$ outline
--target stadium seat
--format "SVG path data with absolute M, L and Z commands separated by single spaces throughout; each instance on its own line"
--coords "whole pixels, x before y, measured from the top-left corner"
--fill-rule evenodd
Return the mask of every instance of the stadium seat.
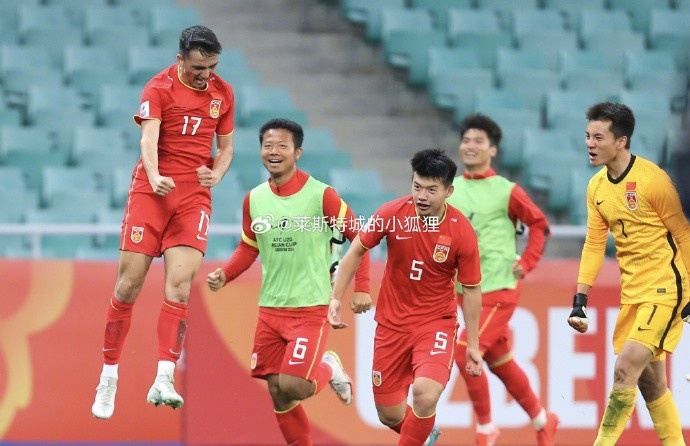
M 89 104 L 79 92 L 71 87 L 63 86 L 56 87 L 39 85 L 32 85 L 29 89 L 27 95 L 27 102 L 26 119 L 28 124 L 33 125 L 42 124 L 57 127 L 62 124 L 67 125 L 83 120 L 82 125 L 88 125 L 95 124 L 95 114 L 87 108 Z
M 277 108 L 272 108 L 268 109 L 262 108 L 253 110 L 247 118 L 241 125 L 251 127 L 260 127 L 268 121 L 275 118 L 280 118 L 289 119 L 298 123 L 304 127 L 308 127 L 308 118 L 307 114 L 304 110 L 292 108 L 285 108 L 281 109 Z
M 647 35 L 649 30 L 651 11 L 654 10 L 670 9 L 671 5 L 669 0 L 608 0 L 610 10 L 621 10 L 627 12 L 631 18 L 632 27 L 636 31 Z
M 530 32 L 526 32 L 522 34 L 517 38 L 516 43 L 517 48 L 524 51 L 539 51 L 548 62 L 549 66 L 555 69 L 558 67 L 559 55 L 563 49 L 569 49 L 573 50 L 579 48 L 579 43 L 577 35 L 573 32 L 560 30 L 541 30 L 537 29 Z
M 660 51 L 670 51 L 673 55 L 678 69 L 683 70 L 687 70 L 689 65 L 688 58 L 688 48 L 690 48 L 690 30 L 688 24 L 690 20 L 690 8 L 683 10 L 652 10 L 650 20 L 649 39 L 650 47 L 655 50 Z
M 73 192 L 72 197 L 78 197 L 78 194 L 84 192 L 94 192 L 103 188 L 93 171 L 79 167 L 55 166 L 48 166 L 42 168 L 41 201 L 43 207 L 53 207 L 55 198 L 63 192 Z M 91 204 L 87 201 L 77 200 L 77 205 L 83 206 Z M 108 203 L 105 195 L 102 203 Z M 62 204 L 68 200 L 64 199 Z
M 567 31 L 565 24 L 563 15 L 558 10 L 552 9 L 517 9 L 512 11 L 512 28 L 514 37 L 519 39 L 519 36 L 539 30 Z
M 122 167 L 113 169 L 110 184 L 110 207 L 120 209 L 124 207 L 130 187 L 132 183 L 132 177 L 133 165 L 132 168 L 126 168 Z
M 573 169 L 580 167 L 585 168 L 588 164 L 586 152 L 577 153 L 570 151 L 555 151 L 547 153 L 541 153 L 538 159 L 533 159 L 523 165 L 524 180 L 523 184 L 531 191 L 546 195 L 546 210 L 555 214 L 565 213 L 571 209 L 570 184 L 570 176 Z
M 629 106 L 635 112 L 641 112 L 656 113 L 663 117 L 670 117 L 672 100 L 670 95 L 660 92 L 652 90 L 632 91 L 634 90 L 623 90 L 619 95 L 621 102 Z
M 448 25 L 448 13 L 450 9 L 470 9 L 473 7 L 472 0 L 412 0 L 411 7 L 413 8 L 426 10 L 430 12 L 434 20 L 434 28 L 442 30 L 446 30 Z
M 379 208 L 385 203 L 398 197 L 398 195 L 388 192 L 384 192 L 369 194 L 352 193 L 346 191 L 339 194 L 344 201 L 351 207 L 356 218 L 359 218 L 363 225 L 375 212 Z
M 241 126 L 261 126 L 263 122 L 251 124 L 257 120 L 252 116 L 267 111 L 275 115 L 272 117 L 279 117 L 274 113 L 294 110 L 292 99 L 290 92 L 286 89 L 278 87 L 270 87 L 260 86 L 256 87 L 248 86 L 235 91 L 236 105 L 236 111 L 235 115 L 236 123 Z M 262 114 L 260 121 L 264 119 L 266 115 Z M 300 122 L 303 126 L 307 123 Z
M 593 37 L 603 32 L 607 33 L 630 32 L 634 31 L 632 27 L 631 19 L 625 11 L 615 10 L 593 11 L 586 10 L 581 12 L 579 34 L 583 42 L 588 39 L 598 37 Z
M 41 257 L 48 258 L 73 258 L 77 249 L 93 246 L 93 236 L 86 234 L 45 234 L 40 237 Z M 45 209 L 31 210 L 27 212 L 26 221 L 29 224 L 91 224 L 93 221 L 93 212 L 89 209 L 80 208 L 65 211 L 58 209 Z M 28 244 L 30 241 L 30 237 L 26 236 Z
M 235 64 L 225 58 L 225 50 L 222 55 L 218 66 L 215 73 L 226 82 L 229 83 L 234 90 L 238 90 L 247 86 L 252 87 L 257 87 L 262 85 L 262 76 L 258 71 L 246 66 Z
M 424 85 L 416 79 L 424 78 L 427 70 L 427 53 L 430 48 L 437 47 L 444 47 L 446 37 L 445 32 L 438 30 L 428 30 L 406 29 L 393 31 L 384 37 L 383 46 L 384 59 L 387 64 L 395 68 L 403 69 L 408 71 L 407 79 L 410 86 L 415 86 Z
M 631 31 L 615 31 L 609 32 L 602 30 L 594 34 L 584 36 L 582 41 L 583 49 L 587 51 L 593 51 L 605 55 L 608 63 L 612 63 L 622 69 L 624 65 L 624 56 L 626 51 L 630 50 L 641 51 L 646 49 L 645 35 Z M 616 44 L 615 48 L 609 43 L 614 40 Z
M 202 22 L 196 7 L 159 7 L 155 6 L 150 9 L 150 26 L 152 41 L 155 45 L 162 46 L 168 46 L 179 41 L 179 36 L 182 29 L 190 26 L 197 25 Z
M 508 30 L 512 29 L 513 25 L 512 20 L 513 12 L 517 10 L 536 10 L 539 6 L 539 0 L 523 0 L 519 1 L 511 0 L 477 0 L 477 9 L 494 13 L 499 17 L 502 28 Z
M 534 107 L 530 107 L 526 99 L 524 92 L 519 90 L 496 89 L 475 90 L 475 104 L 474 111 L 490 115 L 493 110 L 500 109 L 505 109 L 520 110 L 529 109 L 538 110 Z
M 688 73 L 677 69 L 673 56 L 670 52 L 662 51 L 627 51 L 625 57 L 625 72 L 627 80 L 627 86 L 630 90 L 639 91 L 643 90 L 654 91 L 660 94 L 678 98 L 680 104 L 677 108 L 682 109 L 685 105 L 685 99 L 688 89 Z
M 0 223 L 5 224 L 16 224 L 25 222 L 27 210 L 37 209 L 39 204 L 38 195 L 37 191 L 27 189 L 20 185 L 13 185 L 6 184 L 7 180 L 1 179 L 5 193 L 0 195 L 0 208 L 3 210 L 0 213 Z M 0 176 L 8 175 L 8 178 L 15 174 L 9 174 L 9 169 L 16 169 L 13 167 L 2 167 L 0 171 Z M 0 242 L 3 241 L 4 236 L 0 236 Z M 20 175 L 23 175 L 20 170 Z
M 343 151 L 320 151 L 304 151 L 298 162 L 298 167 L 324 183 L 328 183 L 330 179 L 330 170 L 335 167 L 340 168 L 351 168 L 351 153 Z
M 129 150 L 138 154 L 136 148 L 129 148 L 122 132 L 117 129 L 89 126 L 79 126 L 74 128 L 70 157 L 70 164 L 78 164 L 87 153 L 94 154 L 94 152 L 99 151 L 104 153 L 108 151 L 114 151 Z
M 582 153 L 584 150 L 579 150 L 581 145 L 576 144 L 582 140 L 575 135 L 568 131 L 560 129 L 525 128 L 523 132 L 523 164 L 534 162 L 538 162 L 542 155 L 554 152 L 559 152 Z
M 132 85 L 143 85 L 165 68 L 175 63 L 176 57 L 176 52 L 168 51 L 164 48 L 151 46 L 130 46 L 128 52 L 128 64 L 129 80 Z
M 452 43 L 458 41 L 463 34 L 468 32 L 491 33 L 497 33 L 503 31 L 498 18 L 496 14 L 491 11 L 460 9 L 449 9 L 448 14 L 448 19 L 447 30 L 449 39 Z
M 128 81 L 128 74 L 126 66 L 122 64 L 107 51 L 100 47 L 82 46 L 66 46 L 63 51 L 63 70 L 65 83 L 83 94 L 90 95 L 90 103 L 96 103 L 100 87 L 104 84 L 114 84 L 125 85 Z
M 509 33 L 502 31 L 494 33 L 488 32 L 459 32 L 454 35 L 451 46 L 457 49 L 470 49 L 476 51 L 480 58 L 482 67 L 491 69 L 495 69 L 496 59 L 496 53 L 499 48 L 508 48 L 513 47 L 513 39 Z
M 498 123 L 502 131 L 502 140 L 499 144 L 497 160 L 501 167 L 510 171 L 515 172 L 521 170 L 523 159 L 523 136 L 525 128 L 532 128 L 536 129 L 541 128 L 541 113 L 537 110 L 527 110 L 497 109 L 492 111 L 488 116 Z
M 551 128 L 560 128 L 559 122 L 573 122 L 573 118 L 576 117 L 584 123 L 584 114 L 588 108 L 598 102 L 611 99 L 611 96 L 602 96 L 602 93 L 588 89 L 571 89 L 567 90 L 551 90 L 547 92 L 545 109 L 546 127 Z M 568 116 L 564 121 L 559 121 L 558 116 L 561 115 Z
M 4 103 L 4 100 L 0 99 L 0 126 L 9 125 L 17 126 L 21 125 L 22 121 L 21 111 L 17 108 L 12 108 L 8 106 Z
M 95 224 L 105 226 L 109 226 L 121 229 L 122 227 L 124 212 L 122 208 L 102 208 L 96 214 Z M 94 247 L 104 251 L 109 250 L 113 251 L 114 255 L 117 256 L 120 242 L 120 232 L 110 234 L 97 234 L 94 238 Z
M 208 240 L 205 256 L 205 259 L 228 260 L 236 248 L 241 238 L 237 235 L 218 234 L 213 231 L 214 226 L 212 224 L 209 229 Z
M 129 10 L 137 19 L 137 24 L 140 25 L 150 26 L 151 18 L 151 8 L 170 8 L 175 7 L 175 0 L 148 0 L 144 2 L 140 0 L 111 0 L 112 7 Z
M 618 62 L 608 57 L 606 53 L 600 51 L 590 50 L 562 50 L 560 53 L 560 71 L 564 89 L 596 88 L 600 91 L 605 89 L 611 93 L 616 93 L 622 89 L 625 85 L 622 62 Z
M 305 134 L 303 144 L 304 153 L 312 152 L 316 151 L 330 153 L 340 151 L 335 140 L 334 135 L 332 130 L 328 128 L 318 128 L 308 127 L 303 130 Z M 258 129 L 255 134 L 256 142 L 258 148 Z
M 547 91 L 554 89 L 560 89 L 562 83 L 560 74 L 556 71 L 546 70 L 512 69 L 504 71 L 499 81 L 500 89 L 513 90 L 518 90 L 522 92 L 528 107 L 535 109 L 542 109 L 544 105 Z
M 569 176 L 569 195 L 570 207 L 568 213 L 570 224 L 579 225 L 585 225 L 587 218 L 587 204 L 586 197 L 587 187 L 591 178 L 596 172 L 597 169 L 589 168 L 577 168 L 571 170 Z
M 12 194 L 9 191 L 26 189 L 26 181 L 23 170 L 18 167 L 14 166 L 0 166 L 0 189 L 3 190 L 5 194 Z
M 380 11 L 384 8 L 394 9 L 397 8 L 404 8 L 405 4 L 404 0 L 379 0 L 375 2 L 368 0 L 343 0 L 340 2 L 341 8 L 341 12 L 344 18 L 349 22 L 358 25 L 365 26 L 369 21 L 380 20 Z
M 261 147 L 259 139 L 259 127 L 236 127 L 233 132 L 233 143 L 234 153 L 253 154 L 258 154 Z
M 141 94 L 141 87 L 126 85 L 110 85 L 106 84 L 101 87 L 99 95 L 98 109 L 97 110 L 98 124 L 109 128 L 124 129 L 134 129 L 137 127 L 132 117 L 138 113 L 140 104 Z
M 690 152 L 690 129 L 671 128 L 667 129 L 666 141 L 666 145 L 664 153 L 664 166 L 670 166 L 675 164 L 680 154 Z
M 129 48 L 133 46 L 146 46 L 150 44 L 150 40 L 147 33 L 141 34 L 141 27 L 135 26 L 122 26 L 118 27 L 106 28 L 101 29 L 99 33 L 92 34 L 85 39 L 88 46 L 103 48 L 123 67 L 127 67 L 129 54 Z
M 40 189 L 41 179 L 41 167 L 46 166 L 65 166 L 69 158 L 69 151 L 61 146 L 58 135 L 52 130 L 45 128 L 34 128 L 22 126 L 3 126 L 0 130 L 0 157 L 4 165 L 19 167 L 24 171 L 27 187 L 36 190 Z
M 63 65 L 63 47 L 70 45 L 81 45 L 85 42 L 80 28 L 42 28 L 35 29 L 25 35 L 21 39 L 22 45 L 26 47 L 35 47 L 44 49 L 48 51 L 52 65 L 59 68 Z
M 482 66 L 482 62 L 479 53 L 475 49 L 465 48 L 460 48 L 441 47 L 437 48 L 430 48 L 427 52 L 427 63 L 426 82 L 433 83 L 433 79 L 439 75 L 443 75 L 458 70 L 488 68 L 488 67 Z M 452 102 L 445 107 L 452 107 Z
M 380 193 L 385 191 L 380 175 L 376 169 L 360 169 L 354 168 L 340 167 L 330 169 L 329 175 L 331 179 L 326 183 L 330 184 L 339 194 L 351 193 L 349 194 L 359 193 L 364 195 Z
M 56 30 L 61 29 L 72 29 L 73 33 L 81 34 L 81 29 L 82 19 L 81 8 L 73 9 L 57 5 L 39 5 L 23 4 L 17 8 L 18 29 L 22 42 L 29 35 L 33 33 L 48 29 Z
M 62 84 L 62 69 L 54 64 L 47 49 L 39 47 L 27 47 L 19 45 L 3 45 L 0 51 L 0 78 L 4 92 L 9 104 L 22 107 L 26 106 L 26 98 L 29 87 L 35 84 L 57 87 Z
M 460 119 L 474 110 L 474 91 L 478 89 L 490 89 L 495 87 L 495 77 L 492 70 L 479 68 L 469 69 L 458 69 L 451 71 L 442 71 L 433 75 L 430 81 L 428 92 L 432 103 L 439 108 L 453 110 L 455 115 Z
M 233 159 L 230 169 L 231 169 L 236 173 L 240 180 L 242 185 L 242 189 L 247 191 L 255 187 L 259 184 L 268 179 L 269 175 L 263 165 L 259 149 L 255 152 L 243 152 L 235 153 Z
M 224 184 L 228 178 L 224 178 L 220 184 L 212 189 L 213 199 L 213 206 L 211 220 L 213 224 L 219 223 L 224 224 L 240 224 L 242 220 L 242 209 L 243 201 L 247 191 L 242 188 L 238 178 L 231 182 L 236 185 Z
M 564 24 L 567 29 L 574 31 L 579 29 L 580 17 L 581 12 L 585 10 L 600 11 L 606 9 L 606 0 L 544 0 L 544 8 L 550 10 L 555 10 L 561 13 L 564 19 Z

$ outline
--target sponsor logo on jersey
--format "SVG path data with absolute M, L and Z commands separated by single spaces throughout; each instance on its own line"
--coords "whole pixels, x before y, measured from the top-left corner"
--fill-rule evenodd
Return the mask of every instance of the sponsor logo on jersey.
M 219 117 L 221 108 L 222 100 L 218 99 L 212 99 L 210 103 L 210 114 L 211 118 L 217 119 Z
M 379 371 L 374 370 L 373 372 L 372 370 L 372 381 L 373 385 L 379 387 L 382 383 L 382 379 L 381 372 Z
M 133 226 L 135 227 L 132 227 L 130 238 L 132 242 L 136 243 L 140 243 L 143 239 L 144 233 L 144 229 L 143 227 L 139 227 Z
M 256 368 L 257 362 L 257 353 L 253 352 L 255 353 L 252 353 L 250 364 L 250 369 L 254 370 Z
M 440 235 L 436 245 L 435 246 L 433 254 L 433 258 L 437 263 L 441 263 L 445 262 L 448 256 L 450 249 L 451 242 L 451 238 L 444 235 Z
M 637 209 L 639 203 L 638 198 L 636 191 L 636 182 L 627 182 L 626 185 L 625 200 L 626 198 L 626 206 L 629 210 L 633 211 Z

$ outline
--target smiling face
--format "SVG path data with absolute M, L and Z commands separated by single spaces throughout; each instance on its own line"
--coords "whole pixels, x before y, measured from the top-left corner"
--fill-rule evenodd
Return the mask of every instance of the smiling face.
M 588 123 L 585 136 L 585 141 L 588 151 L 590 164 L 593 166 L 600 166 L 605 165 L 615 170 L 621 165 L 626 166 L 629 159 L 629 152 L 626 148 L 628 137 L 622 136 L 617 138 L 611 130 L 611 121 L 591 120 Z
M 213 55 L 205 56 L 197 49 L 190 51 L 187 58 L 177 55 L 178 69 L 180 80 L 186 85 L 196 89 L 202 90 L 206 88 L 208 79 L 212 76 L 217 65 L 219 56 L 217 54 Z
M 436 178 L 428 178 L 420 176 L 414 171 L 412 182 L 412 195 L 418 216 L 423 217 L 428 217 L 432 216 L 441 219 L 445 212 L 445 199 L 453 193 L 453 186 L 446 187 L 440 179 Z
M 470 128 L 462 136 L 459 146 L 459 152 L 460 158 L 466 170 L 472 173 L 482 173 L 489 169 L 491 165 L 492 158 L 496 156 L 497 149 L 488 136 L 486 131 L 483 130 Z
M 293 135 L 290 131 L 280 128 L 274 128 L 266 131 L 263 135 L 263 140 L 261 150 L 262 160 L 263 164 L 270 174 L 274 183 L 279 186 L 283 184 L 289 180 L 296 169 L 296 161 L 300 158 L 303 148 L 294 146 Z

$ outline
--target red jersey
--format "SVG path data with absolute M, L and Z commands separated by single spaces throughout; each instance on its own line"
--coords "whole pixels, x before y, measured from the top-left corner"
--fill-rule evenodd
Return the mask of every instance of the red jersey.
M 161 123 L 158 145 L 158 166 L 160 174 L 181 181 L 198 181 L 196 170 L 199 166 L 207 165 L 210 169 L 213 165 L 212 148 L 215 135 L 230 135 L 234 129 L 234 95 L 232 87 L 215 74 L 209 77 L 206 90 L 196 90 L 182 83 L 178 76 L 178 65 L 174 64 L 157 74 L 144 86 L 139 113 L 133 117 L 139 126 L 144 119 L 158 119 Z M 146 180 L 146 175 L 140 160 L 134 171 L 134 176 Z
M 479 285 L 481 278 L 479 253 L 476 235 L 470 223 L 460 211 L 448 205 L 444 216 L 436 226 L 426 226 L 418 216 L 412 197 L 408 196 L 388 202 L 381 206 L 359 233 L 361 244 L 368 249 L 375 247 L 385 236 L 388 249 L 387 261 L 376 308 L 375 320 L 380 324 L 395 330 L 403 331 L 443 317 L 455 317 L 457 313 L 454 282 L 456 277 L 459 282 L 469 286 Z

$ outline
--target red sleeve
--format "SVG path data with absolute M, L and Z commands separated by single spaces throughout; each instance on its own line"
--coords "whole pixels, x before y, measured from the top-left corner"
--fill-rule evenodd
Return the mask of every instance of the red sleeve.
M 259 254 L 259 252 L 256 241 L 256 236 L 251 227 L 251 216 L 249 212 L 249 199 L 250 195 L 248 192 L 244 199 L 243 204 L 242 239 L 226 264 L 222 268 L 226 276 L 226 283 L 234 279 L 251 266 Z
M 324 191 L 323 200 L 323 204 L 324 216 L 330 221 L 334 221 L 355 222 L 356 216 L 352 210 L 339 196 L 333 188 L 329 187 Z M 355 275 L 355 285 L 354 292 L 370 293 L 369 275 L 370 265 L 370 255 L 368 251 L 363 256 Z M 352 241 L 357 235 L 357 231 L 355 231 L 352 224 L 345 224 L 343 230 L 343 234 L 348 240 Z
M 526 272 L 531 271 L 536 265 L 543 255 L 547 242 L 550 237 L 550 231 L 547 219 L 541 210 L 529 197 L 523 188 L 516 184 L 512 190 L 509 202 L 508 211 L 509 217 L 514 221 L 519 220 L 529 228 L 528 239 L 526 246 L 521 256 L 520 262 Z

